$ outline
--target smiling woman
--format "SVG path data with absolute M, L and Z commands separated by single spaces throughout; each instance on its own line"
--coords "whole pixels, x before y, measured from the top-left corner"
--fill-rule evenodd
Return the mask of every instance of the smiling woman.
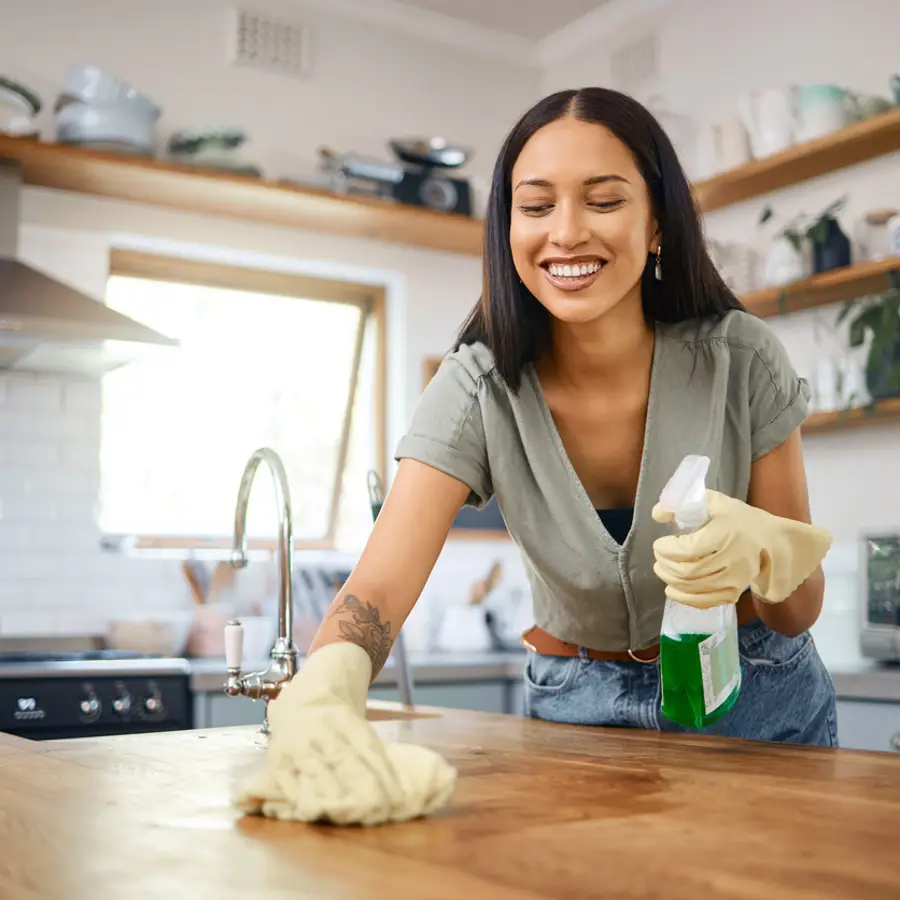
M 807 632 L 822 606 L 821 562 L 831 537 L 810 524 L 799 428 L 808 409 L 808 386 L 797 376 L 782 345 L 763 322 L 747 313 L 722 281 L 709 257 L 685 175 L 667 136 L 649 112 L 631 98 L 599 87 L 552 94 L 526 113 L 509 133 L 494 169 L 485 234 L 483 290 L 455 345 L 429 383 L 396 453 L 398 471 L 361 557 L 309 649 L 331 663 L 316 676 L 331 685 L 373 676 L 424 587 L 460 506 L 484 507 L 494 498 L 529 572 L 535 625 L 522 636 L 530 652 L 524 673 L 526 713 L 534 717 L 577 724 L 693 731 L 661 715 L 660 624 L 668 595 L 691 606 L 736 605 L 745 673 L 742 692 L 728 714 L 705 729 L 725 736 L 827 745 L 836 744 L 835 691 Z M 710 521 L 691 535 L 674 535 L 655 504 L 665 484 L 687 454 L 709 456 Z M 319 744 L 334 736 L 313 711 L 297 708 L 298 723 Z M 362 607 L 379 626 L 378 642 L 355 636 L 353 616 Z M 374 740 L 354 751 L 361 767 L 377 764 L 380 745 Z M 304 762 L 297 777 L 316 793 L 316 763 Z M 359 669 L 360 648 L 372 663 Z

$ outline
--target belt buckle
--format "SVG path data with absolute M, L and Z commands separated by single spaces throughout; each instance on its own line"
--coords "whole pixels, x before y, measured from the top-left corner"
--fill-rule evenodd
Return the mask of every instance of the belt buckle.
M 635 654 L 630 648 L 626 652 L 633 661 L 646 665 L 652 665 L 659 662 L 661 653 L 659 653 L 652 659 L 644 659 L 635 655 Z
M 526 636 L 532 632 L 536 626 L 532 626 L 532 627 L 523 632 L 520 637 L 520 641 L 525 648 L 532 652 L 536 654 L 540 652 L 528 641 Z

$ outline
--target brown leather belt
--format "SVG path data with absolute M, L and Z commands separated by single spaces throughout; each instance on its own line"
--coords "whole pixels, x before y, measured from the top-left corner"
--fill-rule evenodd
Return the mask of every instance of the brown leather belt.
M 534 626 L 522 634 L 521 643 L 530 650 L 544 656 L 573 657 L 579 656 L 579 645 L 556 638 L 537 626 Z M 593 660 L 633 662 L 645 664 L 656 664 L 660 657 L 659 644 L 636 651 L 603 651 L 586 648 L 587 657 Z

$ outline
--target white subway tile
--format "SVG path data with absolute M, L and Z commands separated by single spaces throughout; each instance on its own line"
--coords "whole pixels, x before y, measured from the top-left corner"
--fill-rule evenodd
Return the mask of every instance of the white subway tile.
M 98 503 L 96 497 L 86 494 L 65 494 L 57 497 L 54 502 L 54 519 L 62 523 L 75 523 L 85 525 L 92 525 L 96 523 Z
M 0 499 L 2 499 L 5 520 L 21 524 L 25 524 L 33 522 L 49 522 L 57 520 L 58 511 L 56 499 L 49 497 L 34 496 L 23 492 L 6 491 L 0 481 Z
M 100 381 L 78 380 L 71 380 L 64 385 L 63 396 L 63 407 L 67 413 L 84 414 L 89 414 L 99 417 L 102 406 L 102 387 Z
M 8 378 L 6 386 L 6 397 L 5 406 L 9 409 L 14 409 L 37 411 L 59 412 L 62 408 L 62 387 L 58 381 L 40 381 L 36 379 L 18 376 Z
M 4 406 L 0 411 L 0 435 L 9 436 L 35 435 L 35 417 L 33 413 L 20 410 L 9 410 Z
M 57 443 L 52 440 L 13 436 L 9 436 L 2 441 L 2 458 L 4 463 L 15 465 L 53 465 L 59 462 L 59 452 Z
M 54 615 L 54 631 L 57 636 L 84 637 L 93 637 L 104 636 L 107 631 L 107 617 L 97 615 L 91 612 L 77 613 L 58 613 Z
M 0 572 L 4 579 L 27 581 L 51 578 L 59 574 L 58 558 L 52 554 L 24 551 L 0 553 Z
M 65 466 L 71 466 L 79 469 L 99 472 L 100 462 L 100 449 L 98 441 L 75 438 L 66 438 L 59 441 L 58 448 L 59 458 Z
M 29 536 L 27 526 L 18 523 L 6 521 L 0 522 L 0 552 L 18 550 L 27 548 L 29 544 Z M 4 576 L 0 573 L 0 579 Z
M 100 420 L 97 414 L 80 410 L 63 412 L 58 418 L 57 424 L 59 436 L 66 438 L 76 438 L 86 441 L 92 441 L 99 444 L 100 426 Z
M 4 614 L 0 619 L 0 634 L 4 637 L 39 637 L 55 634 L 55 616 L 50 613 L 43 613 L 29 612 Z
M 57 439 L 64 436 L 63 425 L 64 417 L 60 411 L 51 412 L 46 410 L 31 413 L 31 420 L 21 433 L 28 434 L 47 439 Z
M 84 610 L 88 593 L 88 589 L 82 580 L 74 577 L 62 567 L 66 573 L 63 577 L 29 582 L 27 589 L 27 595 L 30 610 L 36 611 L 75 612 Z
M 99 533 L 95 527 L 73 523 L 52 522 L 22 526 L 26 533 L 27 548 L 36 551 L 52 551 L 56 553 L 65 552 L 83 554 L 87 552 L 97 553 L 99 546 Z
M 0 610 L 11 612 L 19 612 L 27 610 L 27 586 L 8 578 L 4 577 L 0 584 Z

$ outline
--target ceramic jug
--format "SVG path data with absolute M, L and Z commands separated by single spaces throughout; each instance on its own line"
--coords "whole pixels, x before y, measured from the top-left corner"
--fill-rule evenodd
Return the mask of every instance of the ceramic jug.
M 750 136 L 753 155 L 757 158 L 762 158 L 779 152 L 794 144 L 797 121 L 796 116 L 796 95 L 793 86 L 780 89 L 768 89 L 745 94 L 739 98 L 738 105 L 740 116 Z
M 805 278 L 808 274 L 806 262 L 802 254 L 789 239 L 783 236 L 779 236 L 773 240 L 768 249 L 765 257 L 763 278 L 766 287 L 777 287 Z
M 797 129 L 796 134 L 798 141 L 809 141 L 841 129 L 859 118 L 855 95 L 846 89 L 835 85 L 823 84 L 814 84 L 797 87 Z
M 738 167 L 749 161 L 752 156 L 750 146 L 749 136 L 743 122 L 736 117 L 707 125 L 698 135 L 697 146 L 697 157 L 698 179 L 709 178 L 723 171 Z

